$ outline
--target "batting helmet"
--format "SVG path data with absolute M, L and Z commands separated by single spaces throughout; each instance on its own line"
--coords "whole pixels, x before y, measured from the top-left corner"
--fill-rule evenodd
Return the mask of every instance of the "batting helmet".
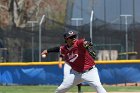
M 73 31 L 68 31 L 68 32 L 64 34 L 64 39 L 70 38 L 73 37 L 71 38 L 76 38 L 77 36 L 77 34 Z

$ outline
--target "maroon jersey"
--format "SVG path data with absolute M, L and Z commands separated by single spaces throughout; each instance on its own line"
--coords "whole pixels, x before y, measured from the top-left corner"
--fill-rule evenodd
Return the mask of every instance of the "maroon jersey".
M 60 53 L 61 55 L 64 59 L 72 68 L 74 70 L 78 72 L 82 72 L 89 69 L 90 68 L 94 65 L 95 65 L 94 59 L 92 57 L 83 45 L 84 41 L 84 39 L 76 39 L 73 46 L 69 48 L 67 45 L 61 46 L 60 49 Z

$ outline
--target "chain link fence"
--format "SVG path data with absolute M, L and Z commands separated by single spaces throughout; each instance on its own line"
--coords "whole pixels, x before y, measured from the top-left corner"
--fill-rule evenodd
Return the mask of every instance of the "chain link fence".
M 132 18 L 128 20 L 127 29 L 127 31 L 126 30 L 126 28 L 125 19 L 119 16 L 126 10 L 122 8 L 124 4 L 125 5 L 124 1 L 120 0 L 103 0 L 105 1 L 99 0 L 67 0 L 65 15 L 61 12 L 59 16 L 60 16 L 60 18 L 56 15 L 54 16 L 57 10 L 57 7 L 55 10 L 47 12 L 45 19 L 42 24 L 41 26 L 41 30 L 40 29 L 39 21 L 35 22 L 34 24 L 30 23 L 27 22 L 24 27 L 18 27 L 12 26 L 10 25 L 3 29 L 0 29 L 0 62 L 38 62 L 39 60 L 39 48 L 40 50 L 39 44 L 41 43 L 41 50 L 52 47 L 57 46 L 59 46 L 64 43 L 63 35 L 65 31 L 72 30 L 74 30 L 78 32 L 79 39 L 80 38 L 90 38 L 90 28 L 92 28 L 92 33 L 93 38 L 92 39 L 97 56 L 96 60 L 107 60 L 122 59 L 126 59 L 127 54 L 129 59 L 136 59 L 140 58 L 140 54 L 139 56 L 140 51 L 139 47 L 140 47 L 139 41 L 140 33 L 139 28 L 140 30 L 140 23 L 138 15 L 138 10 L 139 6 L 136 4 L 140 1 L 136 0 L 133 0 L 133 2 L 130 0 L 126 3 L 134 7 L 130 7 L 126 6 L 127 7 L 131 10 L 130 14 L 132 14 Z M 50 53 L 44 60 L 42 57 L 41 61 L 54 61 L 58 60 L 59 53 Z M 94 10 L 93 20 L 92 23 L 92 27 L 91 27 L 90 23 L 91 11 Z M 72 20 L 72 18 L 80 18 L 83 20 L 77 21 L 79 22 Z M 61 8 L 63 11 L 63 8 L 59 2 Z M 44 12 L 39 15 L 46 13 L 44 9 Z M 41 36 L 41 41 L 40 43 L 39 39 Z M 127 39 L 126 38 L 126 32 L 127 32 L 127 38 Z M 51 8 L 49 9 L 55 9 L 53 8 L 49 7 Z M 128 41 L 126 45 L 126 40 Z M 106 5 L 110 4 L 110 6 Z M 118 6 L 114 5 L 118 4 Z M 84 6 L 88 6 L 88 8 L 86 7 Z M 61 21 L 65 20 L 65 22 Z M 56 13 L 59 14 L 59 12 Z M 41 34 L 40 36 L 40 30 Z M 113 12 L 116 11 L 115 13 Z M 54 19 L 56 18 L 57 20 Z

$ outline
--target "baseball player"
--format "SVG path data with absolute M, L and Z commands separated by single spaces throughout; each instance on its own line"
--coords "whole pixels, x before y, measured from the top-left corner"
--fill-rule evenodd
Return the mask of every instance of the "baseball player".
M 97 93 L 107 93 L 105 89 L 103 87 L 100 81 L 99 75 L 98 74 L 98 70 L 95 65 L 94 58 L 94 52 L 91 51 L 92 43 L 84 39 L 76 39 L 77 35 L 75 32 L 71 31 L 70 31 L 65 34 L 64 35 L 65 40 L 66 44 L 61 46 L 60 49 L 60 56 L 64 59 L 66 63 L 70 65 L 72 69 L 69 75 L 70 76 L 65 77 L 65 78 L 61 84 L 56 90 L 55 93 L 63 93 L 67 92 L 70 88 L 82 82 L 87 82 L 92 88 L 96 89 Z M 43 54 L 45 54 L 44 50 L 42 53 Z
M 64 80 L 67 76 L 69 76 L 71 69 L 71 68 L 66 62 L 64 65 L 64 71 L 63 75 L 64 73 L 63 82 Z M 59 52 L 60 48 L 59 45 L 58 47 L 54 47 L 49 49 L 44 50 L 42 53 L 42 56 L 43 54 L 48 55 L 48 53 L 53 52 Z M 60 55 L 59 60 L 59 65 L 58 63 L 59 68 L 62 68 L 62 57 Z M 78 86 L 78 93 L 81 93 L 81 84 L 76 85 Z

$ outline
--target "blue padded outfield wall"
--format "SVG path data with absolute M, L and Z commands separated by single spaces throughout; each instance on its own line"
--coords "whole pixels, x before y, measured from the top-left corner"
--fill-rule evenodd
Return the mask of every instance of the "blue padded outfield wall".
M 44 64 L 35 65 L 29 64 L 31 65 L 10 65 L 6 64 L 8 65 L 0 65 L 0 84 L 7 85 L 16 85 L 14 84 L 21 85 L 57 85 L 61 83 L 63 78 L 63 69 L 59 69 L 58 66 L 59 65 L 42 65 Z M 140 63 L 128 63 L 118 64 L 114 63 L 116 64 L 97 64 L 96 67 L 98 67 L 100 78 L 102 83 L 109 84 L 127 83 L 134 82 L 140 82 Z

